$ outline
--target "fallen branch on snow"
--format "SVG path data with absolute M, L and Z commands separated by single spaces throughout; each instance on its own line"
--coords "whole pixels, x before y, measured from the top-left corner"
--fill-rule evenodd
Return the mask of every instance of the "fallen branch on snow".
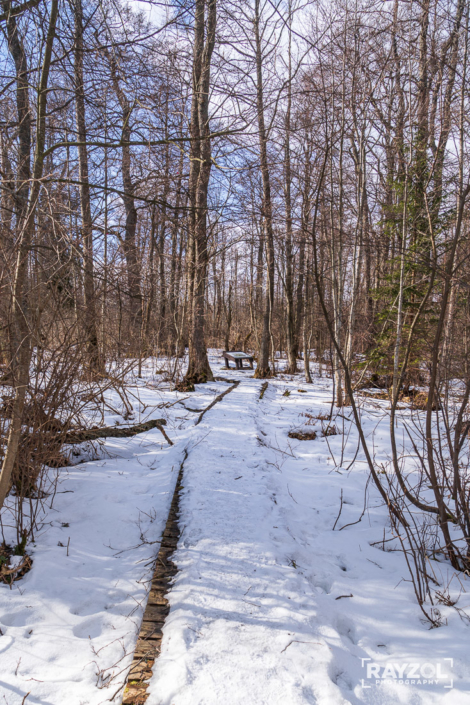
M 209 411 L 216 403 L 220 402 L 223 398 L 225 396 L 229 393 L 235 388 L 239 385 L 239 381 L 235 381 L 233 385 L 223 392 L 216 397 L 207 408 L 202 411 L 195 424 L 198 425 L 201 421 L 205 413 Z
M 171 441 L 163 428 L 166 423 L 166 419 L 156 419 L 141 423 L 128 427 L 105 427 L 93 429 L 86 429 L 69 432 L 65 437 L 64 444 L 73 444 L 97 440 L 110 437 L 121 438 L 131 437 L 144 432 L 157 428 L 164 436 L 170 445 L 174 443 Z

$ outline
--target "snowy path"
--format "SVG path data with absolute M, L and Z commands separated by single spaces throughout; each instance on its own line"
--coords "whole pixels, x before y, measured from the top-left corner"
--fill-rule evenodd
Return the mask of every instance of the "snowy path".
M 431 631 L 422 623 L 402 554 L 373 547 L 388 530 L 388 515 L 372 485 L 368 490 L 368 508 L 362 520 L 367 474 L 354 427 L 338 416 L 338 436 L 322 437 L 323 422 L 316 417 L 329 412 L 331 381 L 316 378 L 313 386 L 282 378 L 270 381 L 262 402 L 259 398 L 261 383 L 245 373 L 229 373 L 242 382 L 194 424 L 198 416 L 183 406 L 204 410 L 229 385 L 223 382 L 200 386 L 190 400 L 174 406 L 178 394 L 141 388 L 142 410 L 163 400 L 170 402 L 167 431 L 176 446 L 166 447 L 158 430 L 130 439 L 117 439 L 106 443 L 104 457 L 62 471 L 59 491 L 32 548 L 33 570 L 12 590 L 0 585 L 0 704 L 17 705 L 36 703 L 43 705 L 119 705 L 119 695 L 113 699 L 129 668 L 145 603 L 145 593 L 164 524 L 184 449 L 188 450 L 180 502 L 181 539 L 173 558 L 179 570 L 169 597 L 171 608 L 163 630 L 162 651 L 149 686 L 148 705 L 395 705 L 470 705 L 469 628 L 452 608 L 438 605 L 448 625 Z M 454 688 L 389 683 L 363 688 L 362 658 L 382 664 L 426 659 L 432 662 L 452 657 Z M 387 414 L 365 409 L 362 416 L 378 461 L 387 459 Z M 303 442 L 287 438 L 289 430 L 317 430 L 317 439 Z M 461 575 L 462 595 L 458 606 L 469 609 L 469 581 Z M 444 566 L 437 577 L 445 586 L 450 578 Z M 342 515 L 333 531 L 343 492 Z M 64 547 L 71 536 L 69 557 Z
M 179 623 L 172 626 L 170 647 L 158 663 L 156 678 L 158 685 L 148 703 L 159 703 L 158 691 L 160 687 L 172 689 L 181 704 L 243 702 L 248 690 L 253 703 L 306 703 L 312 689 L 314 674 L 309 672 L 309 662 L 297 659 L 298 673 L 283 668 L 279 661 L 281 651 L 293 639 L 308 638 L 315 613 L 311 606 L 311 589 L 285 561 L 279 562 L 276 533 L 285 524 L 281 508 L 276 505 L 274 489 L 257 437 L 260 433 L 255 418 L 260 414 L 259 385 L 243 384 L 231 393 L 229 402 L 209 412 L 200 432 L 205 441 L 194 447 L 185 466 L 183 497 L 180 502 L 183 516 L 182 549 L 178 552 L 177 562 L 182 573 L 169 599 L 177 608 L 169 619 Z M 169 694 L 166 700 L 173 703 L 174 696 Z
M 374 500 L 365 521 L 344 532 L 331 531 L 338 512 L 340 487 L 346 476 L 333 472 L 330 453 L 339 454 L 340 436 L 316 441 L 291 446 L 286 432 L 299 420 L 299 410 L 311 408 L 312 396 L 297 393 L 298 384 L 271 382 L 262 402 L 258 401 L 261 383 L 247 379 L 207 415 L 189 445 L 181 504 L 182 538 L 174 558 L 180 570 L 170 597 L 171 611 L 164 629 L 163 647 L 149 689 L 148 705 L 275 705 L 365 703 L 425 703 L 470 704 L 469 671 L 466 655 L 467 629 L 457 622 L 457 631 L 429 630 L 419 622 L 419 611 L 409 589 L 393 590 L 404 575 L 401 555 L 382 553 L 368 543 L 381 537 L 387 514 Z M 394 684 L 362 689 L 360 680 L 366 676 L 360 659 L 426 658 L 454 655 L 455 688 L 451 691 Z M 363 507 L 366 472 L 357 457 L 357 475 L 348 477 L 341 525 L 357 520 Z M 330 395 L 316 391 L 316 412 L 323 410 Z M 355 456 L 356 438 L 345 446 L 350 457 Z M 285 400 L 282 394 L 288 387 L 292 394 Z

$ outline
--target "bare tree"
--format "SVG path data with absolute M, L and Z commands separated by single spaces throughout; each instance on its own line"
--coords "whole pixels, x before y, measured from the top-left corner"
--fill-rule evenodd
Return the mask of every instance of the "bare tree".
M 11 344 L 12 356 L 10 367 L 15 392 L 7 441 L 0 476 L 0 509 L 10 488 L 10 481 L 17 454 L 21 431 L 26 391 L 29 382 L 32 345 L 29 311 L 30 296 L 28 277 L 28 265 L 35 225 L 35 218 L 43 173 L 46 139 L 46 116 L 48 84 L 58 12 L 58 0 L 51 0 L 50 12 L 43 52 L 43 56 L 39 82 L 36 121 L 35 149 L 30 178 L 26 184 L 22 181 L 29 172 L 31 136 L 31 122 L 29 106 L 26 56 L 14 17 L 7 17 L 11 6 L 4 3 L 4 12 L 7 20 L 9 48 L 15 63 L 16 73 L 16 89 L 20 147 L 19 170 L 20 193 L 18 204 L 16 234 L 16 263 L 13 277 L 11 303 Z
M 208 188 L 212 164 L 209 113 L 211 59 L 215 43 L 216 21 L 217 15 L 216 0 L 196 0 L 194 34 L 192 80 L 192 97 L 190 131 L 191 139 L 189 184 L 189 224 L 188 263 L 189 275 L 188 279 L 190 312 L 189 361 L 185 378 L 186 383 L 203 382 L 213 379 L 207 356 L 204 336 L 205 300 L 208 254 L 207 214 L 208 208 Z

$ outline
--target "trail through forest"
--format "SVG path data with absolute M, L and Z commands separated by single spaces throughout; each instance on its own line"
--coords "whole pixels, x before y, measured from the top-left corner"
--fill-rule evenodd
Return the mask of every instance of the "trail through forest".
M 148 705 L 182 705 L 302 703 L 469 703 L 470 672 L 466 660 L 467 628 L 452 607 L 440 607 L 447 625 L 431 631 L 421 620 L 401 551 L 387 551 L 388 512 L 371 484 L 347 406 L 330 421 L 331 379 L 315 377 L 313 386 L 283 375 L 269 382 L 261 400 L 262 383 L 245 372 L 229 372 L 240 384 L 207 411 L 197 426 L 198 415 L 231 384 L 221 381 L 201 386 L 191 395 L 154 388 L 150 370 L 134 388 L 136 421 L 166 416 L 170 447 L 157 428 L 132 438 L 109 438 L 96 450 L 82 450 L 81 464 L 60 470 L 61 480 L 51 508 L 47 509 L 32 550 L 33 568 L 12 590 L 2 585 L 1 631 L 2 689 L 8 704 L 26 703 L 93 705 L 122 699 L 158 550 L 181 461 L 187 452 L 180 496 L 180 539 L 172 558 L 178 569 L 168 596 L 170 609 L 164 625 L 161 648 L 148 689 Z M 379 664 L 423 658 L 431 662 L 452 657 L 453 690 L 438 685 L 372 684 L 366 678 L 367 659 Z M 378 460 L 387 458 L 387 401 L 365 403 L 361 415 Z M 306 441 L 289 435 L 317 436 Z M 109 415 L 107 426 L 120 420 Z M 447 565 L 439 579 L 445 584 Z
M 463 0 L 364 2 L 337 0 L 198 0 L 162 3 L 155 0 L 2 0 L 0 14 L 0 645 L 0 705 L 396 705 L 470 705 L 470 296 L 470 2 Z M 253 370 L 225 369 L 224 359 L 248 359 Z

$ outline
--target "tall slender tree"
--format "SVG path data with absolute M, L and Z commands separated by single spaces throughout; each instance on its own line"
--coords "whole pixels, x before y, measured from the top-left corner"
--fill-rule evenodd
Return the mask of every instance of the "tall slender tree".
M 208 263 L 208 189 L 212 164 L 209 116 L 211 60 L 215 44 L 217 13 L 216 0 L 196 0 L 195 10 L 192 78 L 192 96 L 190 126 L 191 145 L 190 150 L 189 197 L 189 240 L 188 249 L 190 326 L 189 331 L 189 361 L 185 379 L 187 384 L 212 380 L 213 376 L 208 360 L 204 334 L 205 328 L 205 298 Z

